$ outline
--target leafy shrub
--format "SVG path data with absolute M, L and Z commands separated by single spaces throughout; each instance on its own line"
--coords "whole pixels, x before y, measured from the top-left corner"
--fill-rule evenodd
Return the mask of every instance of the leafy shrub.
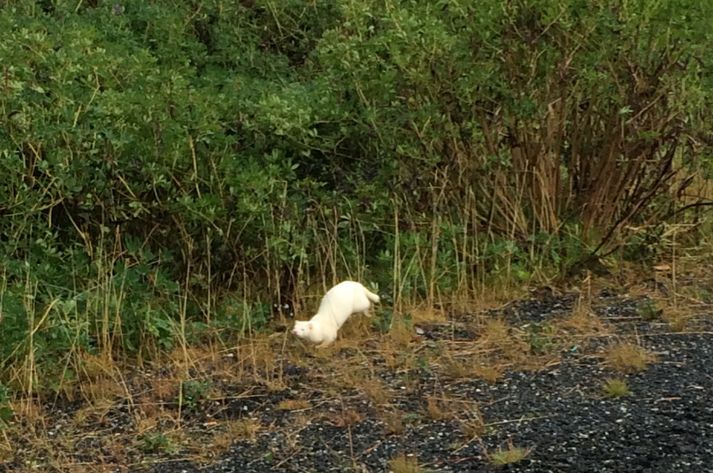
M 206 381 L 194 380 L 189 380 L 182 383 L 181 401 L 189 409 L 197 407 L 206 397 L 210 388 L 210 383 Z
M 149 453 L 171 453 L 175 452 L 177 448 L 173 441 L 165 434 L 161 432 L 145 432 L 138 437 L 138 447 L 142 452 Z

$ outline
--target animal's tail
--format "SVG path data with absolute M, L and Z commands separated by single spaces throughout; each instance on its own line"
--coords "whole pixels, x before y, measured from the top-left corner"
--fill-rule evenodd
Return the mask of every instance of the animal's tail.
M 365 293 L 368 299 L 373 302 L 375 303 L 379 303 L 380 301 L 380 297 L 376 294 L 369 291 L 368 289 L 364 288 Z

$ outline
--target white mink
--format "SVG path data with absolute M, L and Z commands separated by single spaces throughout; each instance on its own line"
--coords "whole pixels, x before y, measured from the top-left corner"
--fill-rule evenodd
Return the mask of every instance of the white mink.
M 308 321 L 296 321 L 292 333 L 297 336 L 315 343 L 319 343 L 318 348 L 326 347 L 336 340 L 338 330 L 352 314 L 360 312 L 367 316 L 371 316 L 368 312 L 372 302 L 378 303 L 380 299 L 378 295 L 371 292 L 358 282 L 350 281 L 343 281 L 330 289 L 322 299 L 317 313 Z

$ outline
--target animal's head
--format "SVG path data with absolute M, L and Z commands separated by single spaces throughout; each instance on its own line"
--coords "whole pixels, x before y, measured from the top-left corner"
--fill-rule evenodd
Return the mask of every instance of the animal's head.
M 293 334 L 301 338 L 308 338 L 310 334 L 313 330 L 313 323 L 310 321 L 296 321 L 294 327 L 292 331 Z

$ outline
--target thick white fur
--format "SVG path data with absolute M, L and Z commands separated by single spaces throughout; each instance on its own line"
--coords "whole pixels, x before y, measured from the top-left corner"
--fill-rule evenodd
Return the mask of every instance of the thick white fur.
M 352 314 L 360 312 L 367 316 L 371 316 L 368 312 L 372 302 L 376 303 L 380 300 L 379 296 L 366 289 L 362 284 L 352 281 L 343 281 L 330 289 L 322 299 L 317 313 L 308 321 L 296 321 L 292 334 L 319 344 L 319 348 L 327 346 L 336 340 L 338 330 Z

